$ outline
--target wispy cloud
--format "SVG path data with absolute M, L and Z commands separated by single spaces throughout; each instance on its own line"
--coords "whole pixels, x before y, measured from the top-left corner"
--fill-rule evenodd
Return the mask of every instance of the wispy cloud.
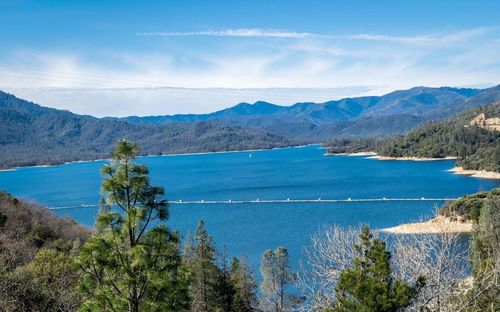
M 299 39 L 303 38 L 320 37 L 324 35 L 315 34 L 306 32 L 291 32 L 287 31 L 267 30 L 255 28 L 256 29 L 231 29 L 215 31 L 211 30 L 206 31 L 186 32 L 147 32 L 137 33 L 138 36 L 161 36 L 165 37 L 184 36 L 202 36 L 225 37 L 261 37 L 284 38 L 292 38 Z
M 137 36 L 183 37 L 191 36 L 220 37 L 262 38 L 277 38 L 300 39 L 319 39 L 342 40 L 375 41 L 405 43 L 409 44 L 428 43 L 440 43 L 447 42 L 462 41 L 474 36 L 482 35 L 490 30 L 487 26 L 473 29 L 454 32 L 411 36 L 398 36 L 379 34 L 370 34 L 366 33 L 341 35 L 305 32 L 286 31 L 267 29 L 252 28 L 248 29 L 244 28 L 237 29 L 213 30 L 186 32 L 142 32 L 136 33 Z

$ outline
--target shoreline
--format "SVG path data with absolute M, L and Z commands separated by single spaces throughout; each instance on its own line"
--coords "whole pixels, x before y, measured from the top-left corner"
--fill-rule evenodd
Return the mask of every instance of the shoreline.
M 424 222 L 420 222 L 401 224 L 397 226 L 392 227 L 378 230 L 382 232 L 393 234 L 429 234 L 452 233 L 471 233 L 473 229 L 473 223 L 470 221 L 451 221 L 448 217 L 438 216 L 430 220 Z
M 473 170 L 463 169 L 462 167 L 456 166 L 453 168 L 446 171 L 451 172 L 454 174 L 461 175 L 463 175 L 477 178 L 492 179 L 500 179 L 500 173 L 498 172 L 487 171 L 481 170 Z
M 453 160 L 457 160 L 457 157 L 450 157 L 452 156 L 442 158 L 420 157 L 412 157 L 414 156 L 406 157 L 398 157 L 382 156 L 374 152 L 366 151 L 368 152 L 339 153 L 327 153 L 324 155 L 333 156 L 365 156 L 369 159 L 375 159 L 385 161 L 432 161 Z
M 447 157 L 441 158 L 421 157 L 393 157 L 376 155 L 369 158 L 374 159 L 375 159 L 383 161 L 438 161 L 451 160 L 455 160 L 458 158 L 456 157 Z
M 334 154 L 330 153 L 326 153 L 325 156 L 348 156 L 352 157 L 361 156 L 377 156 L 377 153 L 375 152 L 355 152 L 351 153 L 336 153 Z
M 137 159 L 151 157 L 166 157 L 181 156 L 204 155 L 217 154 L 234 153 L 253 152 L 275 150 L 290 148 L 304 148 L 308 146 L 317 145 L 321 145 L 318 143 L 310 143 L 312 144 L 300 145 L 292 145 L 283 147 L 279 147 L 259 149 L 237 150 L 226 151 L 208 152 L 179 153 L 164 154 L 160 154 L 142 155 L 137 157 Z M 15 171 L 19 169 L 30 168 L 43 168 L 60 166 L 72 164 L 77 163 L 88 163 L 102 161 L 110 161 L 110 158 L 100 158 L 102 159 L 83 160 L 79 160 L 64 162 L 59 164 L 47 165 L 40 165 L 18 166 L 10 168 L 0 169 L 0 172 Z

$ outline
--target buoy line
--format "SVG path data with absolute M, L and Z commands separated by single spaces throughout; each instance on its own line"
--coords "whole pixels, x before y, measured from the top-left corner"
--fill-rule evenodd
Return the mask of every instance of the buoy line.
M 185 201 L 181 200 L 169 201 L 169 204 L 185 205 L 208 204 L 256 204 L 279 203 L 342 203 L 349 202 L 347 203 L 366 202 L 404 202 L 427 201 L 453 201 L 458 199 L 456 198 L 427 198 L 423 197 L 417 198 L 388 198 L 382 197 L 384 198 L 351 199 L 353 198 L 341 199 L 324 199 L 320 198 L 316 199 L 289 199 L 267 200 L 263 199 L 249 200 L 207 200 Z M 55 210 L 82 208 L 92 208 L 99 207 L 99 205 L 94 205 L 82 204 L 80 205 L 52 207 L 48 209 Z

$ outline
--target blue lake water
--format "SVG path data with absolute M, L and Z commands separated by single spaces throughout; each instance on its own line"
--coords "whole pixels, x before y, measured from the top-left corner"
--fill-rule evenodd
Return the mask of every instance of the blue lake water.
M 451 198 L 500 186 L 500 182 L 455 175 L 446 171 L 454 166 L 454 161 L 415 162 L 409 161 L 381 161 L 364 157 L 324 156 L 325 151 L 317 145 L 298 148 L 289 148 L 264 151 L 193 155 L 142 157 L 137 160 L 150 168 L 152 184 L 165 187 L 169 201 L 285 199 L 408 198 Z M 171 204 L 168 225 L 185 235 L 189 229 L 193 231 L 202 218 L 219 248 L 225 244 L 230 255 L 246 255 L 257 270 L 261 254 L 267 249 L 283 246 L 288 248 L 294 264 L 301 256 L 303 246 L 308 244 L 310 235 L 324 225 L 332 224 L 351 225 L 366 223 L 373 228 L 384 228 L 407 222 L 419 220 L 423 215 L 429 216 L 444 202 L 436 201 L 405 202 L 284 203 L 208 204 L 185 205 Z M 106 161 L 71 163 L 60 166 L 23 168 L 11 171 L 0 171 L 0 188 L 18 197 L 35 201 L 51 207 L 79 206 L 83 204 L 92 205 L 98 203 L 101 178 L 98 170 Z M 78 208 L 55 210 L 56 214 L 69 216 L 81 223 L 91 227 L 95 219 L 97 208 Z

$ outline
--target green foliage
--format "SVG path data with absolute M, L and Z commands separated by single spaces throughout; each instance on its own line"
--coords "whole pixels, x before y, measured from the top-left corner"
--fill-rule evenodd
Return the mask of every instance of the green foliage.
M 496 117 L 500 117 L 500 103 L 495 103 L 490 105 L 469 111 L 447 120 L 429 123 L 405 135 L 388 140 L 377 148 L 377 152 L 381 155 L 393 157 L 426 157 L 431 158 L 458 157 L 457 165 L 467 169 L 500 172 L 500 132 L 486 129 L 476 126 L 469 126 L 469 122 L 480 113 L 484 112 L 488 118 Z
M 332 154 L 355 153 L 360 152 L 374 151 L 380 147 L 384 143 L 384 139 L 380 138 L 363 138 L 355 139 L 349 138 L 351 139 L 332 139 L 326 143 L 328 153 Z
M 360 236 L 361 241 L 360 245 L 356 245 L 355 249 L 358 255 L 354 260 L 354 267 L 341 273 L 336 287 L 337 297 L 335 304 L 331 311 L 381 312 L 386 311 L 397 311 L 409 305 L 417 293 L 421 282 L 413 287 L 403 281 L 395 279 L 391 276 L 390 254 L 386 249 L 385 243 L 378 238 L 374 238 L 366 226 Z
M 195 233 L 195 244 L 193 248 L 194 259 L 191 259 L 190 265 L 194 278 L 191 289 L 192 305 L 192 311 L 204 311 L 202 312 L 214 311 L 218 309 L 222 309 L 222 298 L 220 288 L 218 288 L 222 273 L 217 266 L 216 261 L 216 249 L 212 238 L 205 229 L 203 221 L 200 221 Z
M 452 219 L 460 219 L 469 220 L 473 221 L 477 223 L 479 219 L 483 206 L 491 201 L 496 201 L 500 199 L 500 188 L 496 188 L 488 192 L 480 192 L 470 195 L 466 195 L 462 197 L 455 201 L 448 203 L 441 208 L 438 213 L 441 215 L 448 217 Z
M 257 286 L 253 278 L 253 273 L 250 268 L 245 259 L 242 260 L 232 257 L 229 273 L 229 280 L 234 292 L 231 305 L 231 310 L 235 312 L 247 312 L 254 311 L 257 304 L 256 290 Z
M 474 282 L 473 287 L 469 292 L 468 297 L 470 304 L 468 311 L 500 311 L 500 283 L 497 276 L 500 272 L 499 262 L 500 254 L 500 197 L 495 198 L 488 198 L 482 206 L 479 218 L 473 232 L 472 249 L 471 259 L 472 259 Z
M 164 194 L 164 189 L 149 185 L 148 169 L 144 166 L 132 162 L 138 151 L 136 144 L 123 140 L 117 143 L 113 155 L 113 163 L 102 168 L 101 172 L 104 177 L 102 188 L 104 202 L 96 223 L 96 233 L 82 247 L 77 261 L 83 273 L 80 289 L 85 296 L 85 300 L 81 308 L 82 311 L 106 310 L 123 311 L 180 311 L 187 310 L 189 305 L 187 274 L 182 266 L 179 252 L 178 235 L 169 231 L 163 224 L 168 217 L 167 202 L 159 198 Z M 151 224 L 155 221 L 160 223 L 155 226 Z
M 191 296 L 192 300 L 191 311 L 201 311 L 205 312 L 212 311 L 239 312 L 254 311 L 255 309 L 257 298 L 255 294 L 256 286 L 252 273 L 245 260 L 240 260 L 233 257 L 229 266 L 224 254 L 219 262 L 216 247 L 211 236 L 207 232 L 203 221 L 200 221 L 193 238 L 188 238 L 184 250 L 184 261 L 189 268 L 192 275 L 191 288 Z
M 0 300 L 0 308 L 9 311 L 26 311 L 27 307 L 31 311 L 75 311 L 81 302 L 81 298 L 74 290 L 78 281 L 79 273 L 72 258 L 64 253 L 52 249 L 44 248 L 38 251 L 33 261 L 25 265 L 17 267 L 15 270 L 9 273 L 4 273 L 3 278 L 4 283 Z

